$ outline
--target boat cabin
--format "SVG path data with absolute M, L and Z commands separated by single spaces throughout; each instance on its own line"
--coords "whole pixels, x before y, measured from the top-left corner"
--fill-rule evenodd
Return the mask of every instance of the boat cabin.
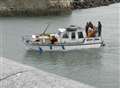
M 85 34 L 84 29 L 73 25 L 71 25 L 71 26 L 65 29 L 60 29 L 65 31 L 62 31 L 61 35 L 62 41 L 63 42 L 71 42 L 69 43 L 74 42 L 83 42 L 84 39 L 86 35 Z
M 65 43 L 69 43 L 67 44 L 72 43 L 92 43 L 96 41 L 97 42 L 101 41 L 100 40 L 100 37 L 91 37 L 87 38 L 86 36 L 86 32 L 85 32 L 84 28 L 79 27 L 72 25 L 70 25 L 70 26 L 66 28 L 61 28 L 57 30 L 59 30 L 58 33 L 53 34 L 51 33 L 52 34 L 41 35 L 35 36 L 37 35 L 32 35 L 32 39 L 33 43 L 46 44 L 54 44 Z

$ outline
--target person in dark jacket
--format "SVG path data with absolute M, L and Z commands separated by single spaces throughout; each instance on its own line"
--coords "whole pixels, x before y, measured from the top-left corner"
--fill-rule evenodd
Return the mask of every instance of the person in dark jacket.
M 98 37 L 100 37 L 101 36 L 102 26 L 101 22 L 99 20 L 98 23 Z
M 88 31 L 89 23 L 87 21 L 85 29 L 86 35 L 87 37 L 88 35 Z

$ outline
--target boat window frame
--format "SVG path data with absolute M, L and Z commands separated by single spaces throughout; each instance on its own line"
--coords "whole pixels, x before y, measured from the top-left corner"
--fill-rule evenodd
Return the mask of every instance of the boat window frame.
M 64 33 L 62 36 L 62 38 L 67 39 L 69 39 L 69 37 L 68 33 Z M 66 36 L 68 37 L 63 37 Z
M 74 40 L 76 39 L 76 32 L 71 32 L 71 39 Z M 74 35 L 73 36 L 73 34 L 74 34 Z
M 78 36 L 78 39 L 84 38 L 83 32 L 77 32 Z

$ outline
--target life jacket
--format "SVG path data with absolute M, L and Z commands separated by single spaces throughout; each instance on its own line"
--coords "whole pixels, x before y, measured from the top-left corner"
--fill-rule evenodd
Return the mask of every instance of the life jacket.
M 95 26 L 93 29 L 91 28 L 88 29 L 88 33 L 87 37 L 95 37 L 96 35 L 96 31 Z

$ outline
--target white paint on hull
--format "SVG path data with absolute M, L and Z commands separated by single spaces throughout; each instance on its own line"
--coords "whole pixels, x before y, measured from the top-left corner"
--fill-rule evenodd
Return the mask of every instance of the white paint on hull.
M 77 50 L 91 48 L 99 48 L 104 45 L 101 37 L 96 37 L 94 38 L 84 38 L 80 39 L 83 41 L 74 40 L 76 41 L 71 40 L 70 42 L 70 40 L 64 43 L 60 43 L 62 42 L 55 44 L 44 44 L 46 43 L 42 44 L 39 44 L 39 41 L 38 43 L 32 42 L 30 39 L 30 42 L 28 42 L 24 41 L 25 44 L 27 49 L 32 50 L 37 50 L 41 51 L 39 50 L 44 51 L 62 51 Z
M 51 47 L 53 48 L 50 48 L 50 46 L 35 46 L 27 45 L 26 48 L 30 50 L 39 50 L 40 47 L 43 51 L 63 51 L 76 50 L 84 49 L 91 48 L 99 48 L 103 45 L 100 43 L 96 43 L 98 44 L 92 44 L 82 45 L 78 45 L 64 46 L 65 47 L 60 46 L 56 46 L 52 45 Z

